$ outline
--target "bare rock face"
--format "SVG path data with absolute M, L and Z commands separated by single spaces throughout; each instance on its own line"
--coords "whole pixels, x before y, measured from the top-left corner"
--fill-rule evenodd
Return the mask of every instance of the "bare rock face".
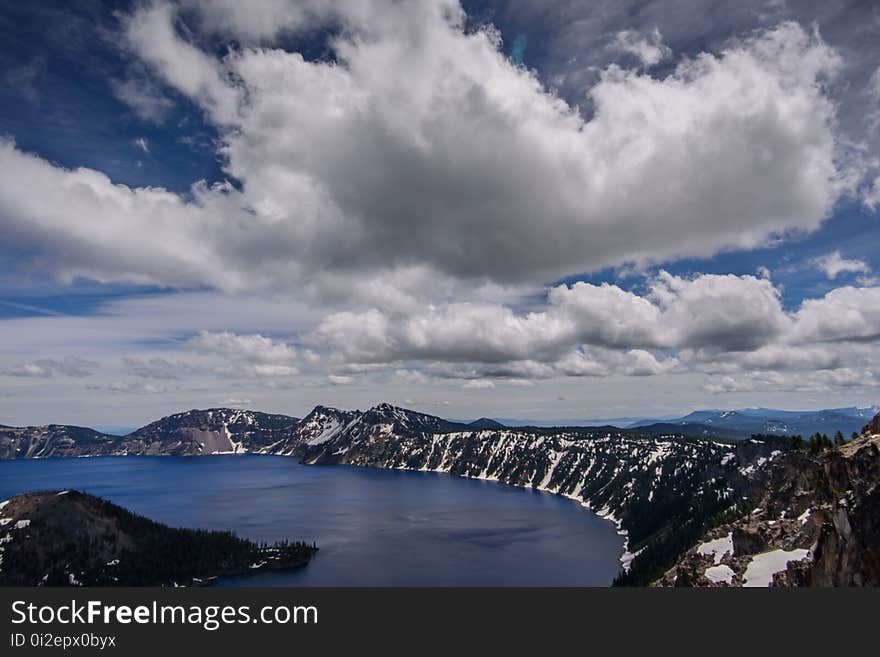
M 735 554 L 740 555 L 747 555 L 758 554 L 764 552 L 769 544 L 770 539 L 766 534 L 765 527 L 759 524 L 751 526 L 747 525 L 743 526 L 734 526 L 732 529 L 732 542 Z
M 862 429 L 862 435 L 872 436 L 880 434 L 880 412 Z
M 880 417 L 879 413 L 865 428 L 862 436 L 844 445 L 816 454 L 801 450 L 790 451 L 771 466 L 756 484 L 765 490 L 756 508 L 743 517 L 714 529 L 705 535 L 700 543 L 687 550 L 654 585 L 664 586 L 880 586 Z M 719 546 L 728 546 L 720 537 L 730 535 L 729 549 L 721 553 Z

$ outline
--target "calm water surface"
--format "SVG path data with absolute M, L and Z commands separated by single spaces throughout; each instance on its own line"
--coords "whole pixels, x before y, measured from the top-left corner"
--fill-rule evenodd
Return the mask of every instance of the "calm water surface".
M 98 495 L 148 517 L 173 526 L 229 530 L 256 541 L 299 539 L 317 542 L 321 550 L 308 566 L 296 571 L 230 578 L 220 584 L 234 586 L 423 586 L 474 586 L 513 585 L 584 586 L 609 584 L 617 572 L 622 543 L 613 526 L 569 500 L 545 493 L 519 489 L 501 484 L 438 474 L 336 466 L 305 466 L 286 456 L 232 455 L 191 457 L 125 457 L 0 461 L 0 500 L 28 491 L 74 488 Z

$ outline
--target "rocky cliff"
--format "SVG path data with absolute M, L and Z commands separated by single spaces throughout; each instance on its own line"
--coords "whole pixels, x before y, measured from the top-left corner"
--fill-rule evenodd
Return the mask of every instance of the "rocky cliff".
M 880 586 L 880 419 L 879 414 L 864 429 L 860 437 L 844 445 L 821 451 L 805 449 L 790 451 L 755 479 L 752 489 L 760 493 L 753 508 L 742 517 L 713 529 L 686 551 L 655 584 L 665 586 Z

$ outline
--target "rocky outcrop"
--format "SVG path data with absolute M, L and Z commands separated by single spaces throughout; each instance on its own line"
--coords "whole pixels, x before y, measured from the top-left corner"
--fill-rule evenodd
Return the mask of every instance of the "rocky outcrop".
M 866 436 L 876 435 L 880 434 L 880 412 L 877 415 L 873 417 L 869 423 L 864 426 L 862 430 L 862 435 L 868 435 Z
M 879 586 L 880 581 L 880 429 L 879 414 L 866 426 L 862 436 L 844 445 L 816 453 L 805 450 L 792 450 L 766 470 L 763 476 L 756 478 L 754 488 L 762 492 L 752 510 L 741 518 L 715 528 L 682 555 L 656 583 L 668 586 Z M 715 549 L 725 537 L 729 537 L 730 550 Z

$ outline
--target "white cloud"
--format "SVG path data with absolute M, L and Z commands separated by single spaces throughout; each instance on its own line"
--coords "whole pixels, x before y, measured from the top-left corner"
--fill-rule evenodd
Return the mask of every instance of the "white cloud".
M 842 257 L 840 251 L 837 250 L 829 254 L 814 259 L 813 262 L 818 268 L 824 272 L 829 279 L 836 279 L 840 273 L 870 273 L 870 268 L 864 261 L 852 259 L 846 259 Z
M 868 388 L 880 386 L 880 380 L 874 372 L 868 369 L 841 368 L 832 370 L 820 370 L 795 374 L 772 372 L 763 372 L 757 373 L 749 372 L 736 376 L 727 376 L 708 379 L 704 385 L 706 391 L 716 395 L 735 393 L 760 392 L 764 393 L 784 391 L 803 393 L 829 392 L 854 388 Z
M 305 61 L 299 54 L 263 47 L 234 50 L 220 60 L 180 37 L 173 8 L 161 3 L 140 9 L 126 22 L 127 43 L 165 82 L 198 103 L 219 130 L 226 169 L 244 188 L 195 186 L 189 198 L 155 188 L 131 189 L 87 169 L 64 170 L 6 143 L 0 146 L 0 209 L 8 248 L 42 254 L 37 262 L 62 276 L 239 290 L 302 290 L 329 276 L 350 281 L 389 276 L 418 264 L 436 278 L 532 282 L 605 266 L 712 254 L 723 248 L 750 248 L 787 229 L 816 229 L 844 190 L 844 178 L 835 161 L 834 106 L 819 82 L 839 69 L 840 58 L 818 38 L 790 22 L 730 44 L 719 52 L 685 60 L 664 80 L 610 68 L 590 92 L 596 114 L 587 121 L 543 87 L 531 72 L 510 65 L 491 30 L 465 32 L 456 3 L 314 3 L 318 17 L 329 11 L 347 28 L 332 44 L 338 63 Z M 239 13 L 205 4 L 204 21 L 238 20 Z M 262 34 L 261 21 L 243 29 Z
M 279 342 L 258 334 L 246 335 L 241 335 L 226 331 L 221 332 L 201 331 L 187 342 L 189 347 L 201 353 L 217 355 L 234 360 L 246 360 L 250 362 L 265 364 L 289 364 L 295 362 L 297 358 L 297 350 L 285 343 Z
M 313 334 L 314 343 L 342 354 L 347 361 L 362 362 L 405 361 L 411 359 L 490 363 L 536 360 L 553 362 L 582 344 L 598 347 L 637 350 L 632 357 L 644 359 L 649 355 L 644 349 L 693 348 L 714 345 L 731 351 L 754 348 L 781 333 L 790 321 L 781 308 L 778 292 L 769 281 L 750 277 L 706 275 L 687 280 L 662 272 L 652 281 L 649 293 L 643 297 L 615 286 L 578 283 L 554 287 L 549 291 L 546 309 L 518 316 L 508 307 L 487 304 L 461 303 L 425 307 L 421 312 L 398 316 L 375 309 L 360 313 L 346 312 L 332 314 L 323 319 Z M 569 367 L 585 371 L 585 364 Z
M 35 363 L 23 363 L 10 368 L 3 372 L 5 374 L 9 376 L 20 377 L 39 377 L 44 378 L 49 377 L 53 374 L 50 369 Z
M 137 381 L 114 381 L 105 386 L 92 386 L 91 389 L 123 394 L 140 395 L 156 395 L 169 392 L 171 389 L 167 386 Z
M 550 289 L 544 309 L 520 314 L 505 306 L 482 304 L 431 305 L 408 315 L 372 311 L 333 313 L 322 320 L 309 338 L 319 348 L 330 352 L 332 361 L 352 365 L 362 363 L 371 368 L 416 364 L 430 375 L 441 378 L 536 380 L 560 377 L 656 376 L 669 373 L 702 372 L 722 376 L 750 372 L 767 378 L 772 372 L 865 372 L 880 355 L 880 351 L 871 343 L 880 337 L 880 288 L 837 288 L 819 299 L 806 299 L 794 313 L 782 309 L 779 291 L 769 280 L 746 276 L 702 275 L 687 279 L 660 272 L 642 296 L 608 284 L 598 286 L 582 283 Z M 862 381 L 868 386 L 874 377 L 866 375 Z M 834 382 L 834 374 L 825 374 L 826 382 Z
M 656 28 L 650 32 L 643 34 L 633 30 L 625 30 L 617 32 L 611 44 L 611 48 L 616 51 L 627 53 L 636 57 L 644 66 L 649 67 L 656 65 L 671 55 L 671 50 L 663 44 L 660 30 Z
M 127 38 L 144 62 L 152 66 L 163 77 L 165 82 L 204 107 L 218 120 L 225 121 L 234 117 L 240 98 L 240 90 L 227 83 L 224 73 L 216 60 L 177 36 L 175 24 L 175 9 L 168 3 L 156 2 L 134 13 L 126 22 L 125 29 Z
M 792 332 L 792 341 L 801 343 L 827 341 L 861 341 L 876 340 L 880 335 L 880 287 L 861 288 L 849 287 L 842 287 L 833 290 L 820 299 L 806 299 L 794 316 L 794 326 Z
M 140 119 L 152 123 L 160 124 L 164 122 L 174 108 L 174 102 L 162 93 L 158 87 L 148 80 L 129 79 L 121 82 L 113 83 L 112 88 L 117 98 L 133 109 L 135 113 Z
M 251 399 L 228 398 L 221 401 L 217 402 L 218 406 L 223 407 L 245 407 L 253 403 Z
M 862 201 L 865 206 L 874 211 L 880 203 L 880 175 L 873 180 L 870 186 L 866 187 L 862 194 Z
M 494 381 L 483 379 L 476 379 L 465 382 L 461 388 L 474 390 L 477 389 L 490 389 L 495 387 Z
M 300 373 L 297 365 L 298 355 L 297 350 L 289 345 L 258 334 L 240 335 L 227 331 L 219 332 L 202 331 L 187 341 L 186 346 L 198 353 L 222 358 L 223 362 L 215 368 L 217 372 L 227 375 L 242 377 L 288 377 Z
M 92 375 L 99 364 L 93 361 L 73 356 L 69 356 L 59 360 L 51 358 L 40 359 L 34 362 L 25 363 L 14 366 L 5 371 L 0 371 L 0 374 L 17 377 L 37 377 L 46 378 L 58 374 L 74 378 L 84 378 Z
M 194 369 L 190 364 L 179 361 L 172 362 L 160 357 L 154 357 L 147 359 L 142 358 L 126 357 L 122 361 L 125 368 L 129 374 L 142 378 L 151 379 L 170 380 L 179 379 L 192 373 Z

